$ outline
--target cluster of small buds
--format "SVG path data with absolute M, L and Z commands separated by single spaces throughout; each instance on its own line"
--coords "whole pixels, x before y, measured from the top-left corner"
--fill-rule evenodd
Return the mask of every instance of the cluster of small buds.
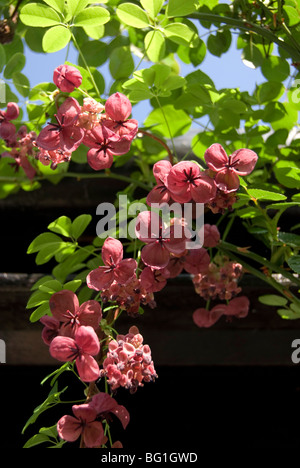
M 81 111 L 78 118 L 78 126 L 87 130 L 90 130 L 95 127 L 104 116 L 103 114 L 101 115 L 105 108 L 105 106 L 95 100 L 91 98 L 83 98 L 83 104 L 81 107 Z
M 197 274 L 192 278 L 196 293 L 206 300 L 215 300 L 213 299 L 227 300 L 231 299 L 241 292 L 242 288 L 237 285 L 242 275 L 243 271 L 242 265 L 238 263 L 226 260 L 222 265 L 212 262 L 210 263 L 206 272 Z
M 102 290 L 101 295 L 101 299 L 104 304 L 111 302 L 115 302 L 121 310 L 125 310 L 130 317 L 135 317 L 139 314 L 140 308 L 147 305 L 151 308 L 154 308 L 156 305 L 153 293 L 148 291 L 142 287 L 141 279 L 134 277 L 124 285 L 119 284 L 118 282 L 114 281 L 109 288 Z
M 104 361 L 102 375 L 107 377 L 109 383 L 112 391 L 116 390 L 117 388 L 122 387 L 129 389 L 130 393 L 134 393 L 139 386 L 143 386 L 145 382 L 149 382 L 154 381 L 157 376 L 152 359 L 150 347 L 143 343 L 143 337 L 139 332 L 138 327 L 132 326 L 126 335 L 118 335 L 115 340 L 111 340 L 108 346 L 107 356 Z
M 236 192 L 230 193 L 226 193 L 218 189 L 216 194 L 214 198 L 207 205 L 207 207 L 215 214 L 224 214 L 226 210 L 230 211 L 233 211 L 233 205 L 235 204 L 238 199 Z

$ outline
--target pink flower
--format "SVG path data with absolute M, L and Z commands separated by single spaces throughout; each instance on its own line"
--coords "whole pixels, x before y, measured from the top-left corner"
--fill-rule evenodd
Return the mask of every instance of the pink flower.
M 57 424 L 57 429 L 59 437 L 69 442 L 75 442 L 81 435 L 82 437 L 84 446 L 88 448 L 92 448 L 101 446 L 104 443 L 105 439 L 103 426 L 101 420 L 109 418 L 111 413 L 118 417 L 121 422 L 124 429 L 126 428 L 129 421 L 129 413 L 123 406 L 118 404 L 110 395 L 100 392 L 92 397 L 92 399 L 87 403 L 80 405 L 73 405 L 72 409 L 74 416 L 66 415 L 61 418 Z
M 16 132 L 16 126 L 9 121 L 14 120 L 19 116 L 19 108 L 17 104 L 13 102 L 9 102 L 7 105 L 7 110 L 5 111 L 0 110 L 0 137 L 9 142 L 14 136 Z
M 216 225 L 204 224 L 203 228 L 204 230 L 204 239 L 203 246 L 208 248 L 212 248 L 216 246 L 219 242 L 220 238 L 220 233 Z
M 123 246 L 120 241 L 109 236 L 105 241 L 102 248 L 102 259 L 104 263 L 104 266 L 100 266 L 96 269 L 92 270 L 87 276 L 86 281 L 89 288 L 99 291 L 107 288 L 115 281 L 120 284 L 125 285 L 128 281 L 134 277 L 137 266 L 137 263 L 133 258 L 123 259 Z
M 168 189 L 167 184 L 167 178 L 172 168 L 172 164 L 167 160 L 162 160 L 157 162 L 153 166 L 153 173 L 157 184 L 149 193 L 147 197 L 147 203 L 150 207 L 152 203 L 167 203 L 171 197 L 171 193 Z
M 121 93 L 117 92 L 108 98 L 105 104 L 105 108 L 106 118 L 103 122 L 104 125 L 115 133 L 116 133 L 120 136 L 124 136 L 131 141 L 135 136 L 138 130 L 138 124 L 137 120 L 133 119 L 128 119 L 131 113 L 132 109 L 131 103 L 127 97 Z
M 82 82 L 82 78 L 81 74 L 78 69 L 72 66 L 66 65 L 60 65 L 54 70 L 53 77 L 53 81 L 58 88 L 63 92 L 70 93 L 80 86 Z
M 60 322 L 56 319 L 53 317 L 46 315 L 40 319 L 40 321 L 44 326 L 43 330 L 42 331 L 42 338 L 44 342 L 46 345 L 50 345 L 51 341 L 55 338 L 54 337 L 58 336 L 60 327 Z
M 136 234 L 139 240 L 148 244 L 142 248 L 141 257 L 144 264 L 153 268 L 154 269 L 158 269 L 166 267 L 170 258 L 170 253 L 181 254 L 186 250 L 186 238 L 184 231 L 184 227 L 178 222 L 165 229 L 162 219 L 156 212 L 145 211 L 138 214 L 136 225 Z
M 36 141 L 38 146 L 48 151 L 61 150 L 68 153 L 76 150 L 82 141 L 85 133 L 83 129 L 76 125 L 81 108 L 77 100 L 69 96 L 59 108 L 57 113 L 55 116 L 57 123 L 49 123 L 46 127 L 42 129 Z
M 98 418 L 108 419 L 110 414 L 111 413 L 118 417 L 124 429 L 126 428 L 130 420 L 129 414 L 127 410 L 123 405 L 119 405 L 116 400 L 106 393 L 100 392 L 93 396 L 92 400 L 89 403 L 90 406 L 95 409 Z
M 237 318 L 243 318 L 247 316 L 249 311 L 250 303 L 249 299 L 245 296 L 241 296 L 235 298 L 230 301 L 229 302 L 227 308 L 224 313 L 226 315 L 239 317 Z
M 216 186 L 214 180 L 207 175 L 206 173 L 202 172 L 197 164 L 189 161 L 181 161 L 173 166 L 169 173 L 167 180 L 168 188 L 172 194 L 172 198 L 177 202 L 186 203 L 192 200 L 199 203 L 207 203 L 215 197 L 216 193 Z
M 161 270 L 153 269 L 150 267 L 145 267 L 140 274 L 141 286 L 144 289 L 148 292 L 157 292 L 161 290 L 166 286 L 167 282 L 166 278 L 161 274 Z
M 101 124 L 99 124 L 87 131 L 83 143 L 90 148 L 87 154 L 87 160 L 89 165 L 95 170 L 101 170 L 106 168 L 110 168 L 113 162 L 113 156 L 125 154 L 130 150 L 130 142 L 128 139 L 122 138 Z
M 249 149 L 240 149 L 228 156 L 221 144 L 215 143 L 207 149 L 204 155 L 205 160 L 209 168 L 216 173 L 215 182 L 218 188 L 226 193 L 229 193 L 237 190 L 240 184 L 239 180 L 239 176 L 244 176 L 250 174 L 253 170 L 256 164 L 258 157 L 256 153 Z
M 59 420 L 57 424 L 57 430 L 59 437 L 68 442 L 74 442 L 82 435 L 84 445 L 88 448 L 91 448 L 100 446 L 104 437 L 104 430 L 101 421 L 96 421 L 97 413 L 95 409 L 88 404 L 84 404 L 80 405 L 73 405 L 72 409 L 74 416 L 66 415 Z
M 100 372 L 98 364 L 94 357 L 99 353 L 100 349 L 99 340 L 95 331 L 91 326 L 80 326 L 76 331 L 73 338 L 66 336 L 56 336 L 51 342 L 49 350 L 52 357 L 62 362 L 75 361 L 79 376 L 84 382 L 91 382 L 96 380 L 100 377 Z
M 64 162 L 69 162 L 71 158 L 71 153 L 69 152 L 65 152 L 60 149 L 51 151 L 47 151 L 47 150 L 41 148 L 37 155 L 37 157 L 42 164 L 46 166 L 50 164 L 51 164 L 51 169 L 56 169 L 57 165 Z
M 53 317 L 62 323 L 60 330 L 61 335 L 73 337 L 77 329 L 82 325 L 91 327 L 96 330 L 99 326 L 100 321 L 102 317 L 102 312 L 100 304 L 96 301 L 92 300 L 87 301 L 80 305 L 77 297 L 74 292 L 67 290 L 61 290 L 51 296 L 49 303 L 50 309 Z
M 194 322 L 198 327 L 203 328 L 208 328 L 215 324 L 220 318 L 224 313 L 224 311 L 227 306 L 222 304 L 214 307 L 210 310 L 208 310 L 204 308 L 199 308 L 195 310 L 192 317 Z

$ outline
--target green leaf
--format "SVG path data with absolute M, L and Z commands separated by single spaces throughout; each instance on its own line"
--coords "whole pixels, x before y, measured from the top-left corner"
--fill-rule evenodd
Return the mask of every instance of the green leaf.
M 167 17 L 185 16 L 196 11 L 196 10 L 198 3 L 196 0 L 169 0 L 169 2 L 167 6 Z
M 173 138 L 181 135 L 185 133 L 190 129 L 191 123 L 191 119 L 186 112 L 182 110 L 178 110 L 174 109 L 173 105 L 167 105 L 160 108 L 154 109 L 149 115 L 144 122 L 145 127 L 152 127 L 152 130 L 155 134 L 156 132 L 163 136 L 169 138 Z
M 34 446 L 38 445 L 42 443 L 49 442 L 51 439 L 45 434 L 36 434 L 30 438 L 24 445 L 23 448 L 30 448 Z
M 49 301 L 49 294 L 44 291 L 37 290 L 33 292 L 29 298 L 28 303 L 27 301 L 26 308 L 28 309 L 36 307 L 44 303 Z
M 129 47 L 124 46 L 122 47 L 118 47 L 113 50 L 110 56 L 109 67 L 110 72 L 112 76 L 115 80 L 127 78 L 130 76 L 134 69 L 134 62 Z
M 94 27 L 105 24 L 109 21 L 110 17 L 109 11 L 104 8 L 96 6 L 97 7 L 92 7 L 84 9 L 84 10 L 77 14 L 74 20 L 74 25 L 84 27 Z
M 284 87 L 281 82 L 272 81 L 268 81 L 258 86 L 256 92 L 258 100 L 260 104 L 264 104 L 270 101 L 280 98 L 284 92 Z
M 230 31 L 226 30 L 225 31 L 217 32 L 215 35 L 211 34 L 208 38 L 207 43 L 207 47 L 211 54 L 215 55 L 215 56 L 219 57 L 226 52 L 227 52 L 231 44 L 231 35 Z
M 61 291 L 62 287 L 62 285 L 58 280 L 52 279 L 50 280 L 45 282 L 39 286 L 39 290 L 45 293 L 51 294 Z
M 4 46 L 1 43 L 0 46 L 0 72 L 2 72 L 4 65 L 5 67 L 6 61 L 6 55 Z
M 29 320 L 33 323 L 39 321 L 44 315 L 48 315 L 50 314 L 49 301 L 42 303 L 38 308 L 34 310 L 30 316 Z
M 72 17 L 76 15 L 82 11 L 85 7 L 91 3 L 90 0 L 67 0 L 67 3 L 69 11 Z
M 183 23 L 171 23 L 166 26 L 163 30 L 163 31 L 167 38 L 171 40 L 173 42 L 180 45 L 190 45 L 190 44 L 197 36 L 195 32 L 185 24 Z
M 152 19 L 153 19 L 157 16 L 161 9 L 164 3 L 164 0 L 141 0 L 141 2 L 140 2 L 144 9 L 148 12 Z
M 82 282 L 81 280 L 73 280 L 64 284 L 63 289 L 68 290 L 70 290 L 75 293 L 80 286 L 81 286 Z
M 276 192 L 272 192 L 260 189 L 248 189 L 248 192 L 250 196 L 258 200 L 269 200 L 273 201 L 284 200 L 287 198 L 286 196 Z
M 70 30 L 63 26 L 54 26 L 46 31 L 43 37 L 42 44 L 43 50 L 47 53 L 51 53 L 59 51 L 67 46 L 71 39 L 71 34 Z
M 60 403 L 61 402 L 60 395 L 66 391 L 68 387 L 65 387 L 63 390 L 59 391 L 57 389 L 57 382 L 56 384 L 51 390 L 48 396 L 44 402 L 36 407 L 32 415 L 28 420 L 22 430 L 22 434 L 23 434 L 29 425 L 33 424 L 42 413 L 52 407 Z
M 272 295 L 265 295 L 261 296 L 258 298 L 261 303 L 266 305 L 273 306 L 284 306 L 288 303 L 287 299 L 283 298 L 282 296 L 274 295 L 270 294 Z
M 290 257 L 287 262 L 290 268 L 295 272 L 299 274 L 300 274 L 300 255 L 295 255 L 291 257 Z
M 34 27 L 47 27 L 57 25 L 61 23 L 61 19 L 58 13 L 50 7 L 42 4 L 36 3 L 29 3 L 21 9 L 20 16 L 21 21 L 26 25 Z
M 99 25 L 97 26 L 84 26 L 83 28 L 88 37 L 92 38 L 93 39 L 98 40 L 103 37 L 105 33 L 105 29 L 104 25 Z
M 291 246 L 300 248 L 300 235 L 299 235 L 292 233 L 288 233 L 279 231 L 277 236 L 279 241 L 283 242 L 283 243 Z
M 65 1 L 63 0 L 43 0 L 43 1 L 55 10 L 61 13 L 63 13 L 65 5 Z
M 290 308 L 291 309 L 278 309 L 277 312 L 281 317 L 283 319 L 291 320 L 295 320 L 300 318 L 300 314 L 299 313 L 297 314 L 294 310 Z
M 37 252 L 46 246 L 50 245 L 54 245 L 63 242 L 61 238 L 55 234 L 49 233 L 46 232 L 39 235 L 32 241 L 28 248 L 27 253 L 29 254 Z
M 149 26 L 149 20 L 147 15 L 145 11 L 138 6 L 134 4 L 130 3 L 124 3 L 120 4 L 116 10 L 116 13 L 119 19 L 125 24 L 136 28 L 141 29 L 145 28 Z
M 298 9 L 293 6 L 287 4 L 283 6 L 283 10 L 284 16 L 288 26 L 290 27 L 299 24 L 300 20 L 299 11 L 299 7 Z M 300 6 L 299 4 L 298 2 L 298 6 Z
M 48 229 L 56 233 L 66 237 L 71 237 L 71 223 L 72 225 L 71 219 L 66 216 L 61 216 L 54 221 L 48 225 Z
M 82 214 L 77 217 L 72 223 L 71 229 L 71 233 L 73 238 L 78 239 L 83 233 L 92 220 L 92 216 L 87 214 Z
M 20 52 L 18 52 L 12 56 L 9 60 L 4 70 L 4 77 L 8 79 L 12 78 L 13 74 L 19 72 L 24 68 L 26 60 L 24 54 Z
M 17 90 L 23 97 L 27 97 L 29 93 L 30 89 L 30 83 L 28 79 L 25 75 L 20 72 L 14 72 L 12 76 L 13 81 L 14 85 Z
M 39 289 L 39 286 L 48 281 L 52 280 L 53 278 L 53 277 L 49 275 L 46 275 L 44 276 L 35 282 L 33 286 L 31 287 L 31 291 L 35 291 L 35 290 Z
M 166 49 L 165 44 L 165 40 L 163 35 L 160 31 L 156 30 L 152 31 L 149 31 L 144 38 L 145 50 L 149 59 L 150 60 L 154 62 L 159 62 L 165 55 L 165 51 Z
M 288 188 L 300 189 L 300 169 L 295 161 L 284 160 L 280 160 L 275 164 L 274 169 L 275 176 L 279 183 L 283 185 Z
M 285 81 L 288 77 L 290 73 L 290 67 L 288 62 L 284 59 L 278 56 L 270 56 L 264 59 L 262 63 L 261 68 L 262 73 L 267 80 L 280 82 Z

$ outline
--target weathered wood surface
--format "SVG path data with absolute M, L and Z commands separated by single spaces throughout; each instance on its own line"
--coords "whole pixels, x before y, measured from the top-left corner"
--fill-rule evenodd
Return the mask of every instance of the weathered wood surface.
M 263 306 L 258 301 L 258 295 L 270 293 L 264 284 L 259 284 L 246 277 L 243 282 L 243 293 L 251 299 L 251 310 L 247 318 L 241 319 L 234 318 L 230 323 L 223 317 L 210 329 L 200 329 L 192 322 L 192 312 L 203 305 L 201 298 L 194 292 L 190 279 L 185 277 L 171 281 L 164 290 L 155 295 L 157 306 L 154 310 L 146 308 L 144 315 L 132 319 L 124 313 L 118 322 L 117 330 L 124 334 L 132 324 L 137 325 L 150 347 L 156 365 L 187 366 L 293 366 L 291 358 L 292 350 L 292 340 L 300 338 L 300 320 L 283 320 L 276 314 L 276 308 Z M 26 303 L 29 296 L 31 287 L 40 275 L 32 274 L 0 274 L 0 338 L 6 342 L 6 363 L 12 365 L 52 365 L 56 363 L 49 355 L 48 349 L 41 339 L 42 324 L 29 322 L 30 311 L 26 309 Z

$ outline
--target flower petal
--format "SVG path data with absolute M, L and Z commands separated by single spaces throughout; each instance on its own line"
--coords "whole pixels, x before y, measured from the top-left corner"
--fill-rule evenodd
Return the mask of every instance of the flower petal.
M 84 302 L 79 308 L 77 314 L 81 325 L 90 326 L 95 329 L 99 326 L 99 323 L 102 317 L 102 310 L 100 305 L 97 301 L 93 300 L 91 300 Z
M 228 193 L 236 191 L 239 187 L 240 183 L 238 175 L 232 169 L 228 169 L 226 168 L 224 169 L 219 171 L 216 176 L 215 179 L 215 183 L 218 188 L 225 193 Z
M 60 438 L 67 441 L 68 442 L 73 442 L 79 438 L 81 434 L 82 430 L 82 426 L 77 418 L 74 417 L 69 415 L 66 415 L 61 418 L 60 419 L 57 424 L 57 431 Z
M 102 249 L 102 258 L 105 265 L 117 265 L 123 258 L 123 246 L 121 242 L 119 240 L 112 237 L 108 237 L 104 242 Z
M 207 166 L 214 171 L 217 172 L 224 168 L 228 162 L 228 157 L 226 152 L 222 146 L 218 143 L 214 143 L 216 144 L 213 144 L 205 151 L 204 156 Z
M 56 359 L 63 362 L 73 361 L 78 355 L 78 348 L 74 339 L 70 337 L 60 336 L 56 336 L 50 343 L 49 351 L 51 356 Z
M 137 264 L 136 260 L 132 258 L 128 258 L 123 260 L 118 264 L 116 269 L 114 271 L 114 277 L 117 282 L 121 284 L 125 284 L 135 275 L 136 267 L 137 269 Z
M 105 111 L 108 116 L 113 120 L 118 122 L 119 121 L 124 121 L 130 116 L 132 109 L 131 103 L 127 97 L 121 93 L 117 92 L 112 95 L 106 100 L 105 107 Z
M 101 266 L 96 269 L 92 270 L 87 276 L 86 278 L 86 282 L 88 287 L 97 291 L 100 291 L 109 287 L 113 280 L 114 276 L 113 272 L 112 270 L 108 270 L 106 266 Z
M 100 376 L 100 371 L 99 366 L 97 362 L 91 355 L 87 354 L 81 354 L 76 360 L 76 365 L 79 375 L 80 378 L 85 382 L 93 382 L 97 380 Z
M 88 326 L 80 326 L 75 333 L 75 339 L 76 343 L 79 348 L 81 353 L 86 353 L 94 356 L 98 354 L 100 350 L 100 345 L 98 337 L 95 331 L 92 327 Z
M 66 312 L 69 311 L 74 315 L 79 307 L 79 302 L 77 297 L 75 293 L 69 290 L 61 290 L 61 291 L 54 293 L 51 297 L 49 302 L 49 306 L 52 314 L 55 318 L 61 322 L 69 321 L 69 316 L 66 316 Z
M 104 431 L 102 423 L 99 421 L 93 421 L 95 422 L 88 423 L 84 428 L 83 433 L 83 437 L 84 443 L 87 448 L 99 447 L 102 443 L 104 436 Z
M 141 256 L 142 260 L 145 265 L 150 266 L 154 269 L 160 269 L 165 267 L 169 264 L 170 255 L 169 251 L 159 242 L 155 242 L 144 246 L 141 251 Z
M 238 174 L 242 176 L 250 174 L 253 170 L 256 164 L 258 158 L 257 154 L 253 151 L 249 149 L 244 149 L 244 148 L 236 151 L 231 155 L 232 161 L 234 165 L 234 169 Z
M 111 167 L 113 163 L 113 155 L 109 152 L 105 152 L 101 150 L 95 149 L 90 149 L 87 154 L 87 161 L 90 167 L 95 170 L 101 170 L 106 169 Z

